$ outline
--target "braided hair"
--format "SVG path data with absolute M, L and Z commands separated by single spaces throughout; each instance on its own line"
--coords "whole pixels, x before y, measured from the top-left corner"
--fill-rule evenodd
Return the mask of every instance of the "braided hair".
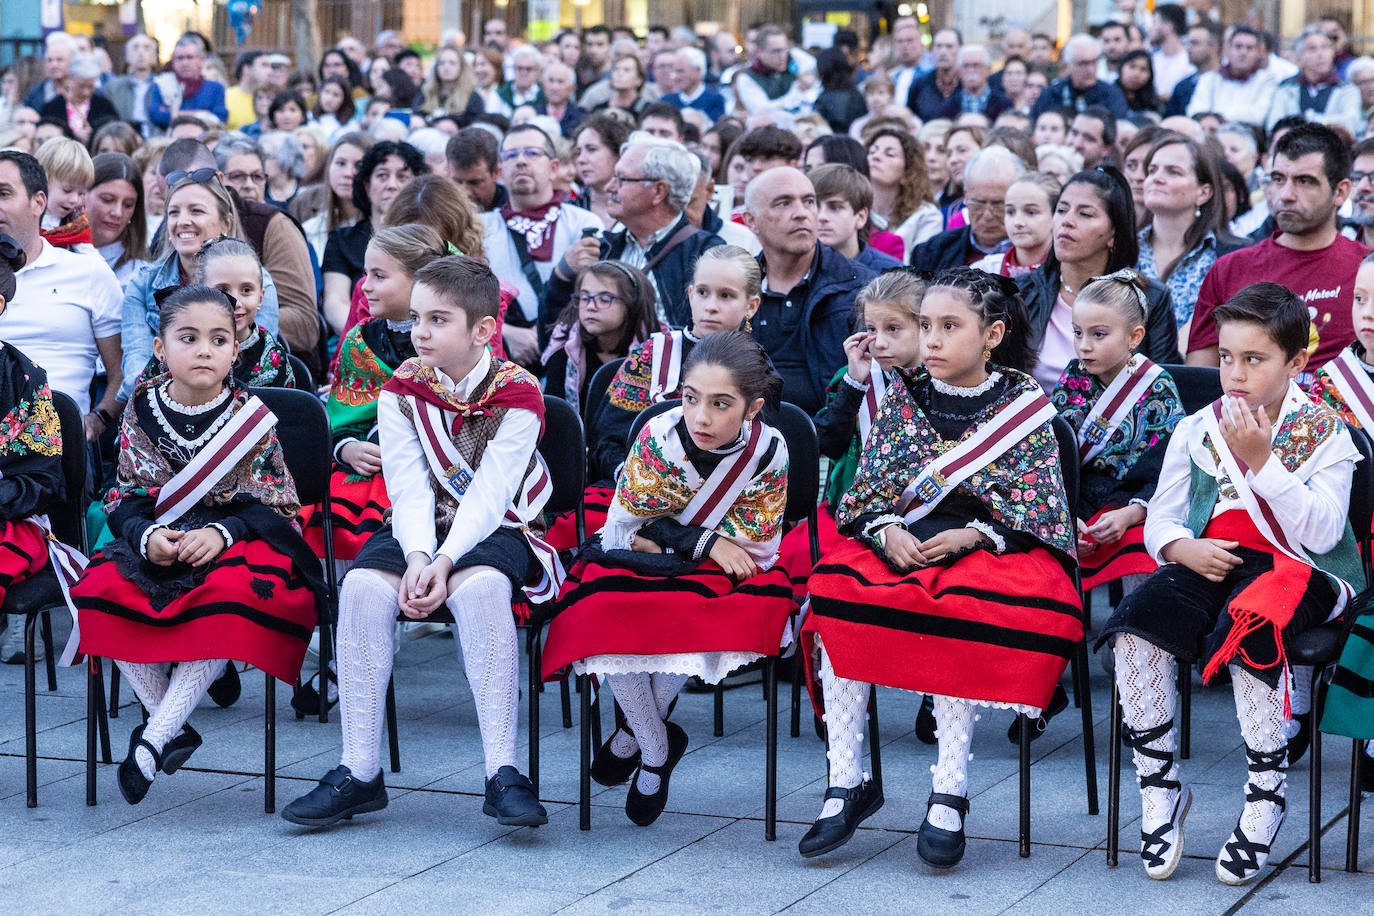
M 929 289 L 948 289 L 957 291 L 980 318 L 983 329 L 996 321 L 1002 321 L 1005 329 L 1002 340 L 993 351 L 992 360 L 995 364 L 1029 374 L 1037 363 L 1037 355 L 1030 343 L 1030 328 L 1028 315 L 1015 281 L 1010 278 L 967 267 L 957 267 L 938 271 L 932 280 Z

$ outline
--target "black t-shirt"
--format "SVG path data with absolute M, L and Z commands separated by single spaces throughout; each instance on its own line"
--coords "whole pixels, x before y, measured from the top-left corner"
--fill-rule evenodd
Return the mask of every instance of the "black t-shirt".
M 333 230 L 329 233 L 321 264 L 321 274 L 334 273 L 343 274 L 349 277 L 350 289 L 363 275 L 365 253 L 373 233 L 373 228 L 369 220 L 363 220 L 353 225 Z

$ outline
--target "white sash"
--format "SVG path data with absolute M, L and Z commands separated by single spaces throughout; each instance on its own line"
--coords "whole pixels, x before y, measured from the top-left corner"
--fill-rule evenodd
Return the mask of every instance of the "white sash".
M 757 418 L 750 423 L 749 435 L 744 447 L 723 459 L 678 516 L 683 524 L 714 530 L 724 516 L 757 473 L 760 459 L 766 451 L 767 442 L 771 440 L 773 431 Z M 765 432 L 770 434 L 765 440 Z
M 1025 391 L 974 432 L 968 439 L 931 461 L 914 476 L 901 495 L 898 511 L 907 525 L 929 514 L 944 496 L 965 480 L 1000 457 L 1038 428 L 1053 419 L 1056 414 L 1055 408 L 1039 389 Z
M 552 600 L 561 588 L 565 572 L 556 550 L 529 528 L 529 523 L 539 517 L 552 492 L 552 479 L 542 456 L 536 452 L 534 463 L 525 477 L 511 507 L 505 511 L 502 526 L 519 529 L 528 542 L 542 571 L 539 581 L 524 588 L 526 595 L 536 603 Z M 432 473 L 460 502 L 474 476 L 474 470 L 460 453 L 448 432 L 450 411 L 412 395 L 405 395 L 412 408 L 420 441 Z
M 1285 528 L 1283 518 L 1268 502 L 1253 491 L 1245 477 L 1249 468 L 1234 453 L 1222 435 L 1219 422 L 1225 398 L 1221 398 L 1203 410 L 1204 424 L 1222 466 L 1235 489 L 1240 501 L 1261 535 L 1273 546 L 1290 558 L 1313 568 L 1318 568 L 1302 546 L 1299 538 Z M 1351 586 L 1335 576 L 1327 574 L 1338 586 L 1337 606 L 1334 613 L 1339 613 L 1353 593 Z M 1294 387 L 1290 382 L 1290 391 L 1283 404 L 1286 408 Z
M 161 488 L 155 505 L 154 520 L 157 525 L 167 525 L 174 522 L 199 501 L 276 425 L 277 418 L 259 398 L 251 397 L 192 459 L 187 465 Z
M 72 666 L 78 664 L 78 658 L 80 638 L 78 613 L 69 591 L 78 582 L 89 561 L 79 550 L 58 540 L 51 530 L 50 522 L 46 515 L 31 516 L 28 520 L 36 524 L 43 532 L 51 563 L 64 600 L 72 619 L 72 631 L 58 663 L 63 666 Z
M 653 334 L 654 346 L 652 360 L 649 399 L 651 403 L 658 403 L 666 399 L 667 394 L 675 390 L 679 385 L 682 367 L 683 331 Z
M 861 445 L 866 445 L 873 425 L 876 421 L 880 407 L 887 391 L 887 380 L 879 364 L 875 359 L 871 359 L 869 383 L 859 410 L 858 423 Z
M 1340 394 L 1347 407 L 1365 431 L 1374 436 L 1374 384 L 1360 360 L 1350 348 L 1346 348 L 1324 368 Z
M 1135 355 L 1095 402 L 1078 433 L 1080 462 L 1086 464 L 1105 449 L 1114 432 L 1122 425 L 1142 396 L 1164 371 L 1161 367 L 1142 355 Z

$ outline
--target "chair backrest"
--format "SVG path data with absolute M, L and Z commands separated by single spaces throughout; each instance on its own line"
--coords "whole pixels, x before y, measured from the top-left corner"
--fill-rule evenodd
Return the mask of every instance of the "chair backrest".
M 295 483 L 301 505 L 313 505 L 322 503 L 328 493 L 332 462 L 332 437 L 330 424 L 323 405 L 313 393 L 296 389 L 274 388 L 251 388 L 250 392 L 260 398 L 277 417 L 276 433 L 284 452 L 285 461 Z
M 1061 416 L 1054 416 L 1052 423 L 1058 446 L 1062 474 L 1071 512 L 1076 517 L 1079 498 L 1080 474 L 1079 444 L 1076 434 L 1069 423 Z
M 639 413 L 633 421 L 628 438 L 629 445 L 633 446 L 645 424 L 652 418 L 681 405 L 681 399 L 668 399 L 652 405 Z
M 1360 548 L 1361 556 L 1365 563 L 1366 579 L 1370 577 L 1370 564 L 1374 559 L 1371 555 L 1371 528 L 1374 523 L 1374 447 L 1367 432 L 1350 427 L 1351 438 L 1363 458 L 1355 466 L 1352 479 L 1348 517 Z
M 89 454 L 82 415 L 76 403 L 68 396 L 54 389 L 52 396 L 58 419 L 63 446 L 61 458 L 62 475 L 64 479 L 65 499 L 51 504 L 48 513 L 53 532 L 64 544 L 86 551 L 85 515 Z
M 1163 367 L 1175 381 L 1184 411 L 1190 415 L 1197 412 L 1221 397 L 1223 393 L 1218 369 L 1214 367 L 1179 365 L 1167 365 Z
M 304 362 L 298 357 L 293 354 L 288 354 L 288 359 L 293 371 L 295 382 L 294 387 L 298 390 L 314 392 L 316 386 L 311 372 Z
M 597 415 L 606 399 L 607 393 L 614 378 L 626 358 L 619 358 L 606 363 L 599 367 L 590 380 L 582 408 L 582 417 L 585 428 L 589 430 L 593 428 Z
M 552 491 L 544 512 L 558 514 L 574 510 L 580 504 L 586 485 L 586 449 L 581 418 L 569 403 L 561 398 L 546 394 L 544 398 L 545 412 L 545 426 L 538 450 L 547 465 L 552 479 Z

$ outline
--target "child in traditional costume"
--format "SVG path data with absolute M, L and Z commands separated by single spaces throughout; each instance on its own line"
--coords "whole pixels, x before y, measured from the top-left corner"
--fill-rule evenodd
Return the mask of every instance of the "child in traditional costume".
M 625 463 L 604 528 L 582 552 L 560 596 L 560 611 L 551 624 L 543 661 L 545 678 L 559 677 L 570 664 L 609 683 L 629 727 L 620 726 L 595 756 L 591 776 L 603 785 L 617 785 L 635 775 L 624 804 L 628 817 L 641 827 L 653 823 L 665 808 L 670 774 L 685 752 L 689 738 L 678 725 L 664 721 L 671 703 L 690 676 L 717 684 L 732 670 L 778 652 L 793 604 L 785 572 L 775 566 L 786 499 L 787 448 L 780 434 L 758 418 L 766 400 L 778 398 L 782 385 L 761 347 L 742 331 L 715 333 L 697 343 L 682 373 L 682 405 L 655 416 L 646 423 Z
M 630 448 L 629 433 L 638 414 L 653 404 L 681 397 L 682 370 L 698 342 L 710 334 L 747 328 L 760 303 L 761 272 L 757 261 L 742 248 L 725 244 L 708 250 L 698 258 L 688 293 L 692 311 L 692 325 L 683 330 L 657 332 L 632 350 L 615 375 L 602 405 L 592 405 L 588 426 L 588 478 L 594 482 L 583 495 L 588 535 L 599 531 L 614 495 L 616 476 Z M 549 533 L 549 543 L 561 550 L 575 550 L 579 545 L 571 512 L 556 520 Z
M 1027 343 L 1029 323 L 1011 280 L 960 267 L 935 277 L 920 303 L 921 369 L 898 372 L 883 402 L 851 485 L 835 515 L 845 541 L 822 559 L 810 578 L 810 607 L 802 635 L 803 656 L 823 691 L 830 769 L 825 805 L 799 846 L 804 857 L 839 849 L 883 803 L 882 792 L 862 775 L 862 734 L 871 683 L 933 694 L 940 752 L 916 851 L 926 863 L 940 867 L 954 866 L 964 855 L 968 763 L 976 705 L 993 706 L 1036 715 L 1045 708 L 1082 632 L 1081 605 L 1073 580 L 1074 522 L 1064 489 L 1050 403 L 1028 371 L 1035 361 Z
M 1304 302 L 1279 284 L 1264 282 L 1244 288 L 1216 310 L 1223 398 L 1179 423 L 1171 438 L 1145 523 L 1144 546 L 1163 566 L 1121 604 L 1105 626 L 1098 644 L 1114 638 L 1115 670 L 1128 742 L 1133 749 L 1142 798 L 1141 858 L 1148 876 L 1163 880 L 1175 870 L 1183 855 L 1183 822 L 1193 798 L 1175 763 L 1176 666 L 1202 661 L 1204 683 L 1229 666 L 1249 771 L 1243 808 L 1236 827 L 1217 857 L 1215 871 L 1220 881 L 1233 886 L 1255 879 L 1265 864 L 1284 815 L 1288 733 L 1289 671 L 1285 647 L 1296 635 L 1337 615 L 1363 573 L 1347 518 L 1353 470 L 1359 454 L 1337 413 L 1312 402 L 1293 381 L 1306 365 L 1309 319 Z
M 377 402 L 384 385 L 402 363 L 416 355 L 411 339 L 410 299 L 414 274 L 425 265 L 445 255 L 448 246 L 433 229 L 416 224 L 381 229 L 369 240 L 362 288 L 371 314 L 347 333 L 340 346 L 340 363 L 326 406 L 334 436 L 334 469 L 330 480 L 335 559 L 352 562 L 372 534 L 382 528 L 386 511 L 390 507 L 378 438 Z M 307 510 L 306 536 L 321 557 L 323 553 L 322 523 Z
M 519 694 L 518 647 L 512 595 L 521 588 L 534 601 L 554 597 L 563 578 L 556 553 L 537 536 L 551 487 L 547 469 L 536 450 L 543 422 L 543 397 L 532 374 L 488 352 L 499 304 L 499 282 L 482 261 L 457 255 L 435 260 L 415 274 L 409 314 L 417 357 L 405 361 L 383 388 L 378 405 L 381 450 L 392 507 L 389 523 L 370 538 L 342 583 L 338 632 L 338 674 L 343 726 L 343 751 L 340 765 L 324 775 L 317 787 L 282 810 L 286 821 L 319 828 L 388 805 L 380 763 L 380 741 L 398 610 L 410 619 L 424 619 L 445 605 L 455 620 L 463 664 L 475 700 L 486 765 L 484 812 L 504 825 L 539 826 L 548 820 L 529 780 L 516 769 Z
M 114 659 L 149 713 L 147 723 L 134 728 L 127 757 L 118 768 L 118 784 L 129 804 L 141 802 L 158 771 L 171 775 L 202 743 L 186 719 L 229 660 L 244 661 L 287 683 L 296 681 L 320 604 L 320 566 L 294 525 L 299 501 L 274 430 L 277 417 L 233 380 L 230 371 L 236 350 L 233 308 L 220 290 L 190 285 L 162 302 L 154 351 L 169 373 L 141 382 L 126 409 L 120 437 L 117 486 L 105 497 L 114 539 L 93 560 L 71 592 L 78 611 L 80 652 Z M 169 681 L 166 662 L 179 662 Z
M 1338 412 L 1348 424 L 1374 436 L 1374 362 L 1368 361 L 1374 358 L 1374 254 L 1361 263 L 1357 274 L 1352 299 L 1352 321 L 1357 339 L 1335 358 L 1317 370 L 1310 391 L 1313 400 L 1325 404 Z

